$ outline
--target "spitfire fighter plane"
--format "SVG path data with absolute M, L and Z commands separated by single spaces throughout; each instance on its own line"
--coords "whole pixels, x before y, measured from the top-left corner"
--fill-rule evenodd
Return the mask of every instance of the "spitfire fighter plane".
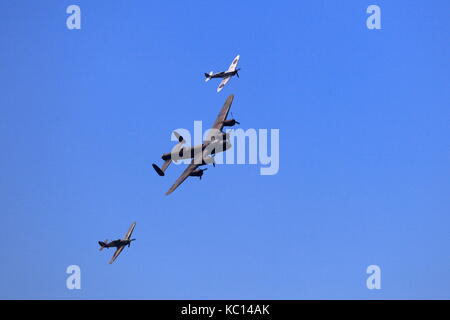
M 134 230 L 136 223 L 135 221 L 130 227 L 128 231 L 123 239 L 118 239 L 108 243 L 108 240 L 103 241 L 105 242 L 100 241 L 98 242 L 100 246 L 100 251 L 106 248 L 114 247 L 117 248 L 113 256 L 109 262 L 109 264 L 112 264 L 126 246 L 130 247 L 132 241 L 134 241 L 137 239 L 131 239 L 131 236 Z
M 237 75 L 239 79 L 239 75 L 238 72 L 240 69 L 236 67 L 240 58 L 240 55 L 237 55 L 230 66 L 227 71 L 225 71 L 217 73 L 213 73 L 213 71 L 212 71 L 208 74 L 209 73 L 205 73 L 206 80 L 205 78 L 206 82 L 213 78 L 223 78 L 217 89 L 217 92 L 220 92 L 223 88 L 234 75 Z
M 173 133 L 177 138 L 179 142 L 172 150 L 172 152 L 163 154 L 161 158 L 165 161 L 161 169 L 156 164 L 152 164 L 153 168 L 160 176 L 164 176 L 167 169 L 171 162 L 183 159 L 192 159 L 190 164 L 172 186 L 166 193 L 167 196 L 172 192 L 190 176 L 195 176 L 201 179 L 206 168 L 204 169 L 197 169 L 201 166 L 212 164 L 215 166 L 214 157 L 216 153 L 223 152 L 231 148 L 231 144 L 229 140 L 229 134 L 222 131 L 223 128 L 228 126 L 230 127 L 240 123 L 234 119 L 226 120 L 231 107 L 235 95 L 230 95 L 225 102 L 217 118 L 207 136 L 206 140 L 200 145 L 189 147 L 182 147 L 185 142 L 183 137 L 176 132 Z

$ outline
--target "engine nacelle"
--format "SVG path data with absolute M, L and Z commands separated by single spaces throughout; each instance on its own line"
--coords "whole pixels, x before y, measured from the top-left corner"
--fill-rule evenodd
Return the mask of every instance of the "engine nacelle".
M 161 156 L 162 160 L 167 161 L 167 160 L 171 160 L 172 156 L 173 155 L 169 152 L 170 153 L 166 153 Z
M 230 127 L 240 123 L 234 119 L 229 119 L 231 120 L 227 120 L 223 121 L 223 126 L 226 127 Z

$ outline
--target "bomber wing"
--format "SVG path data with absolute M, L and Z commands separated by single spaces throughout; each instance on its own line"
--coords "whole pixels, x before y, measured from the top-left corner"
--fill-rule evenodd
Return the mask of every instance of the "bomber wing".
M 193 158 L 191 163 L 185 170 L 182 174 L 176 181 L 172 186 L 166 193 L 166 195 L 167 195 L 171 194 L 174 190 L 178 188 L 178 186 L 182 184 L 190 175 L 190 174 L 200 166 L 201 162 L 201 159 L 197 160 L 200 161 L 200 162 L 197 162 L 196 158 Z M 202 155 L 202 153 L 198 153 L 200 154 L 201 157 Z
M 212 136 L 223 129 L 223 123 L 226 119 L 228 115 L 230 109 L 234 98 L 234 94 L 230 94 L 221 109 L 211 129 L 214 129 L 209 132 L 206 140 L 204 141 L 210 141 Z

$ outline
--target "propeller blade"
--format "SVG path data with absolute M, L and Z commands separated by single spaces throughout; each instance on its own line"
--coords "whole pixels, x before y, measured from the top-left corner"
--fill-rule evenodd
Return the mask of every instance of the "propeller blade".
M 234 119 L 236 124 L 240 125 L 240 122 L 236 121 L 234 118 L 232 111 L 230 111 L 230 112 L 232 119 Z

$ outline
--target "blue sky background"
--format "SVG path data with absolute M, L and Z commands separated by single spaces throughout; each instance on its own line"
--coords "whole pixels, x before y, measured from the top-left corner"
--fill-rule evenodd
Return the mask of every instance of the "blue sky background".
M 450 298 L 450 153 L 450 63 L 449 1 L 279 1 L 275 2 L 209 1 L 5 1 L 0 1 L 0 29 L 0 108 L 0 219 L 2 247 L 0 254 L 0 299 L 54 299 L 387 299 Z M 189 179 L 169 197 L 163 195 L 185 167 L 171 166 L 163 179 L 155 174 L 150 165 L 171 149 L 170 132 L 176 128 L 192 128 L 194 119 L 211 124 L 229 93 L 236 95 L 232 109 L 242 128 L 280 128 L 280 170 L 277 176 L 260 176 L 258 164 L 210 167 L 203 180 Z M 98 252 L 97 240 L 121 238 L 133 220 L 137 222 L 134 242 L 113 265 L 107 265 L 113 250 Z M 219 95 L 215 90 L 219 81 L 204 82 L 203 72 L 224 70 L 238 52 L 241 56 L 241 79 L 233 79 Z M 83 29 L 71 31 L 66 28 L 66 7 L 71 4 L 81 5 Z M 382 31 L 366 29 L 366 7 L 377 3 L 382 9 Z M 82 290 L 66 290 L 66 268 L 73 263 L 82 269 Z M 382 290 L 366 289 L 366 268 L 373 263 L 382 269 Z

